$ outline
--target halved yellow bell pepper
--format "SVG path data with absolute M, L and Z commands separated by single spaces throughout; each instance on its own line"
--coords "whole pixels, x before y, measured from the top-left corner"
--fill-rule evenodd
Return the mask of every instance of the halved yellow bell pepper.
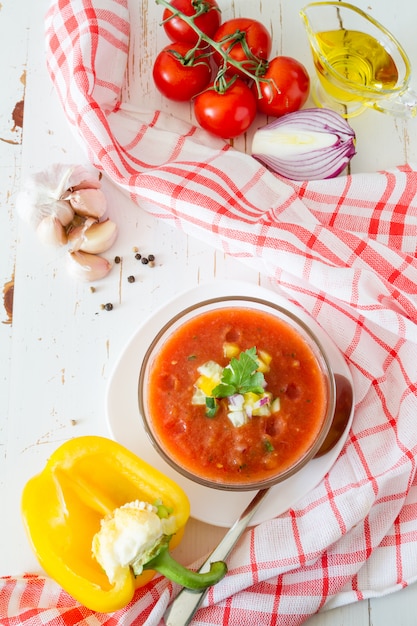
M 29 480 L 22 493 L 22 516 L 33 550 L 46 573 L 83 605 L 97 612 L 111 612 L 126 606 L 132 598 L 137 587 L 145 585 L 156 573 L 149 570 L 136 577 L 128 567 L 112 586 L 101 567 L 92 555 L 92 537 L 99 531 L 102 518 L 124 504 L 137 500 L 153 503 L 159 500 L 172 511 L 176 521 L 176 529 L 168 547 L 174 548 L 181 540 L 190 511 L 189 501 L 183 490 L 173 481 L 119 444 L 109 439 L 96 436 L 86 436 L 72 439 L 65 443 L 52 454 L 43 471 Z

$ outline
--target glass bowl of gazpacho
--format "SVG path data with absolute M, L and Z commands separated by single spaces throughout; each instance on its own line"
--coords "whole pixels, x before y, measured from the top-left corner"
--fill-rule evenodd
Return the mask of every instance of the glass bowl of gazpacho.
M 191 306 L 173 317 L 152 340 L 143 360 L 139 376 L 139 409 L 145 429 L 153 445 L 164 460 L 178 472 L 193 481 L 212 488 L 240 491 L 264 488 L 282 481 L 301 469 L 313 458 L 323 442 L 331 424 L 335 406 L 335 383 L 329 360 L 323 347 L 305 322 L 283 307 L 255 297 L 230 296 L 210 299 Z

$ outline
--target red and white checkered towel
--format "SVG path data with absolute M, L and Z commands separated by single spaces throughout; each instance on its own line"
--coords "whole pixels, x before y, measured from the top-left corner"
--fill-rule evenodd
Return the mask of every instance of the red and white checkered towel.
M 126 0 L 55 0 L 47 17 L 47 66 L 69 121 L 88 150 L 89 159 L 144 209 L 267 274 L 287 296 L 313 314 L 345 354 L 354 379 L 357 403 L 352 432 L 338 460 L 323 481 L 290 511 L 247 532 L 229 560 L 229 575 L 211 590 L 192 624 L 297 626 L 322 607 L 331 607 L 397 590 L 417 579 L 417 484 L 415 475 L 417 446 L 417 173 L 410 165 L 388 172 L 297 184 L 283 180 L 262 168 L 255 160 L 190 125 L 157 112 L 141 113 L 120 100 L 129 44 L 129 15 Z M 2 625 L 119 624 L 126 626 L 158 626 L 174 588 L 160 576 L 136 593 L 133 603 L 113 615 L 94 614 L 78 604 L 48 579 L 28 576 L 0 580 L 0 613 Z

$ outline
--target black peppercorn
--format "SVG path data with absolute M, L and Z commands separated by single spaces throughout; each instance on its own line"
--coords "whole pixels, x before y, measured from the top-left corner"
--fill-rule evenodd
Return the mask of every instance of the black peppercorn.
M 115 256 L 114 261 L 117 265 L 118 264 L 121 262 L 121 257 L 119 256 Z
M 111 311 L 113 308 L 113 304 L 111 303 L 107 303 L 104 305 L 104 309 L 107 311 Z
M 144 264 L 148 264 L 149 261 L 147 257 L 142 257 L 141 261 L 143 265 Z
M 153 254 L 149 254 L 148 256 L 148 260 L 150 261 L 154 261 L 155 260 L 155 256 Z
M 140 260 L 142 257 L 140 253 L 136 253 L 135 255 L 135 259 Z
M 135 277 L 133 275 L 129 275 L 127 279 L 129 283 L 131 283 L 135 282 Z

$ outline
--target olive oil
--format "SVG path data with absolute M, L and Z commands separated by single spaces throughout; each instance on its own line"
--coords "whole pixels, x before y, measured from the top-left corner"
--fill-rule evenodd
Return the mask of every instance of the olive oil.
M 366 100 L 366 93 L 382 91 L 396 87 L 398 80 L 398 70 L 392 57 L 382 45 L 375 38 L 368 34 L 353 30 L 339 29 L 316 33 L 316 40 L 321 52 L 321 56 L 325 58 L 328 64 L 327 68 L 313 50 L 313 54 L 316 69 L 323 87 L 330 96 L 340 102 Z

